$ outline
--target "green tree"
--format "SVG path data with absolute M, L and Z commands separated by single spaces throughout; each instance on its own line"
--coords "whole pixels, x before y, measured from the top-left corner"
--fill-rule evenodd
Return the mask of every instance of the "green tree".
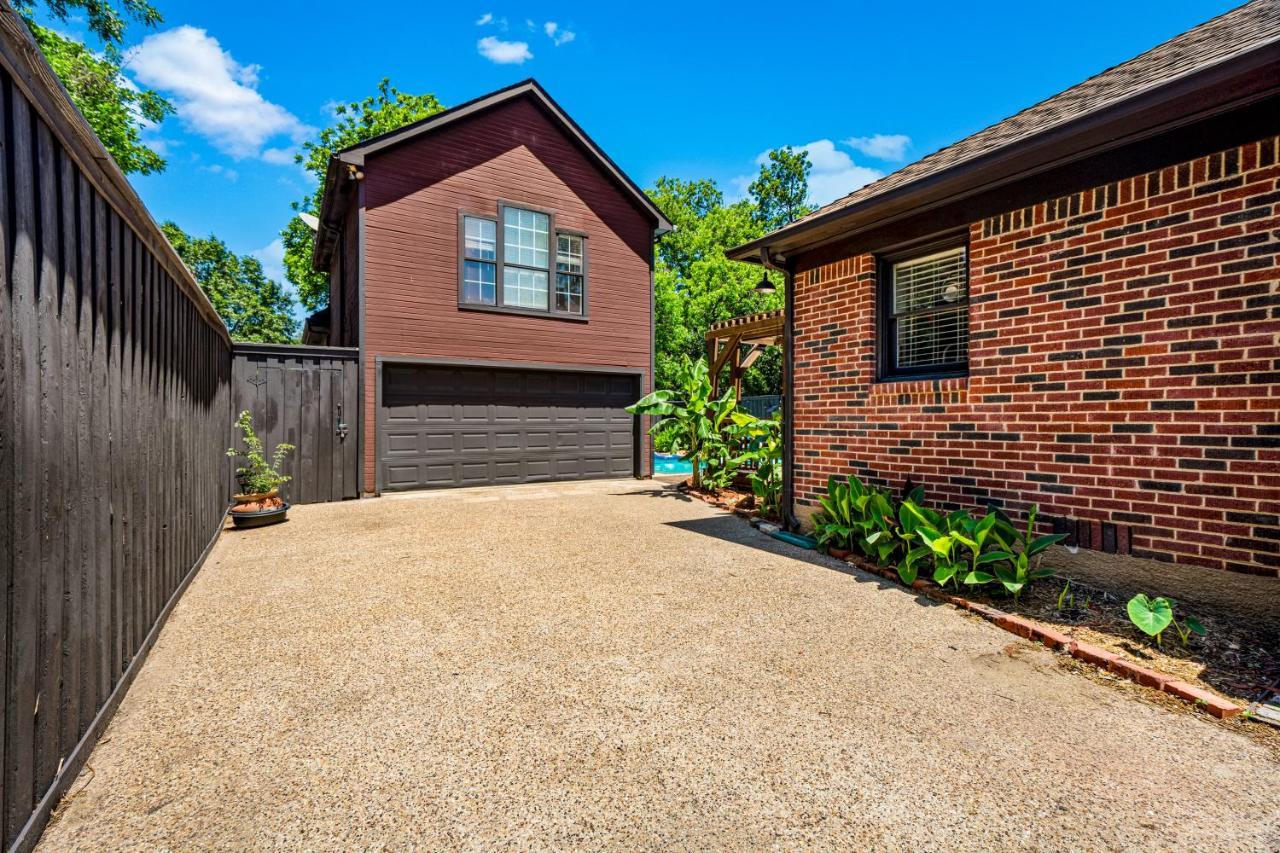
M 784 303 L 782 275 L 772 272 L 767 273 L 777 292 L 766 295 L 755 289 L 763 274 L 760 266 L 727 260 L 725 250 L 755 238 L 812 210 L 807 204 L 807 178 L 811 167 L 806 152 L 787 149 L 772 151 L 745 199 L 726 204 L 722 190 L 710 179 L 687 181 L 666 177 L 659 178 L 649 195 L 677 228 L 659 242 L 655 256 L 656 388 L 675 388 L 682 357 L 698 358 L 705 355 L 705 333 L 712 324 L 746 314 L 780 309 Z M 781 355 L 772 347 L 744 375 L 744 395 L 769 394 L 781 391 Z
M 47 11 L 53 18 L 63 21 L 75 10 L 84 10 L 89 30 L 102 42 L 102 51 L 95 52 L 78 40 L 38 24 L 33 20 L 35 0 L 16 0 L 15 7 L 25 20 L 36 42 L 67 90 L 70 97 L 124 173 L 154 174 L 163 171 L 166 161 L 141 141 L 143 123 L 158 124 L 173 112 L 173 106 L 155 91 L 141 89 L 126 83 L 121 71 L 120 48 L 127 17 L 151 28 L 163 20 L 157 10 L 142 0 L 123 0 L 123 13 L 104 0 L 44 0 Z
M 377 93 L 360 101 L 334 107 L 335 123 L 319 131 L 314 139 L 304 143 L 295 160 L 315 178 L 316 186 L 304 199 L 292 205 L 295 211 L 315 215 L 319 213 L 324 178 L 332 154 L 376 136 L 430 116 L 444 109 L 433 94 L 412 95 L 399 91 L 385 77 L 378 85 Z M 308 311 L 314 311 L 327 305 L 328 291 L 327 275 L 312 270 L 311 261 L 315 233 L 297 216 L 293 216 L 281 234 L 285 255 L 286 277 L 297 287 L 301 301 Z
M 272 343 L 293 343 L 298 335 L 298 322 L 293 315 L 294 300 L 281 284 L 267 277 L 260 261 L 249 255 L 237 256 L 223 241 L 212 235 L 206 238 L 191 237 L 170 220 L 161 224 L 161 229 L 203 289 L 235 340 Z
M 808 203 L 808 178 L 813 167 L 805 150 L 783 147 L 769 152 L 757 178 L 749 187 L 749 193 L 756 202 L 755 218 L 765 232 L 780 228 L 813 211 L 814 207 Z

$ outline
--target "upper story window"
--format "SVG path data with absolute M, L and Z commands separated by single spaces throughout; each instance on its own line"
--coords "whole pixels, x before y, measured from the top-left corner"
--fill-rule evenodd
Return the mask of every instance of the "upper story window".
M 461 215 L 460 305 L 486 307 L 522 313 L 540 313 L 586 317 L 586 239 L 580 234 L 555 231 L 553 213 L 514 205 L 501 204 L 497 218 L 468 214 Z
M 557 235 L 556 282 L 555 298 L 556 302 L 556 310 L 576 314 L 584 314 L 585 283 L 585 241 L 581 235 L 562 233 Z
M 968 370 L 968 276 L 966 247 L 961 245 L 930 249 L 883 259 L 880 265 L 879 324 L 881 379 L 964 375 Z

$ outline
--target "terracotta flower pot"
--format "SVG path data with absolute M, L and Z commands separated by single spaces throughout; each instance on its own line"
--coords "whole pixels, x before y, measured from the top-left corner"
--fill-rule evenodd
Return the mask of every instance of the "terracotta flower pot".
M 238 494 L 234 496 L 234 504 L 230 511 L 233 517 L 244 514 L 265 512 L 279 509 L 285 504 L 280 496 L 278 489 L 274 489 L 269 492 L 261 493 L 252 493 Z

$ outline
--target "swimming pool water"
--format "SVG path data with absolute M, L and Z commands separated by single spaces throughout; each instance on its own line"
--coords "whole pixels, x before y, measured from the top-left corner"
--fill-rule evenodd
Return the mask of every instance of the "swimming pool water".
M 692 464 L 687 461 L 682 461 L 678 454 L 654 453 L 654 475 L 679 475 L 692 473 Z

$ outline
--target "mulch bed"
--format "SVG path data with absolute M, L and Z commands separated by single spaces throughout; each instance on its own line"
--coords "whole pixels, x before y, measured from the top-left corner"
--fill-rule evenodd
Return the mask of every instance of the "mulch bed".
M 1192 635 L 1184 647 L 1173 626 L 1165 630 L 1160 646 L 1130 623 L 1126 610 L 1127 598 L 1094 584 L 1062 576 L 1038 581 L 1026 587 L 1017 599 L 994 586 L 955 589 L 949 586 L 946 591 L 965 600 L 1040 622 L 1077 641 L 1099 647 L 1137 665 L 1180 680 L 1246 707 L 1263 697 L 1269 687 L 1280 681 L 1280 637 L 1268 628 L 1230 613 L 1175 603 L 1175 617 L 1180 623 L 1190 616 L 1200 620 L 1206 631 L 1205 636 Z M 679 491 L 747 518 L 756 515 L 754 495 L 726 488 L 714 493 L 692 489 L 687 480 L 679 484 Z M 869 570 L 876 568 L 858 554 L 848 560 Z M 1059 597 L 1068 581 L 1071 585 L 1059 606 Z
M 1173 626 L 1166 629 L 1159 646 L 1130 622 L 1126 609 L 1127 600 L 1095 585 L 1060 577 L 1035 582 L 1017 599 L 988 588 L 961 591 L 965 598 L 1046 623 L 1077 640 L 1099 646 L 1142 666 L 1170 675 L 1246 705 L 1260 698 L 1268 686 L 1280 680 L 1280 638 L 1244 619 L 1175 602 L 1175 618 L 1181 622 L 1188 616 L 1197 618 L 1207 631 L 1204 636 L 1191 635 L 1184 647 Z M 1060 609 L 1058 597 L 1067 583 L 1071 585 Z

